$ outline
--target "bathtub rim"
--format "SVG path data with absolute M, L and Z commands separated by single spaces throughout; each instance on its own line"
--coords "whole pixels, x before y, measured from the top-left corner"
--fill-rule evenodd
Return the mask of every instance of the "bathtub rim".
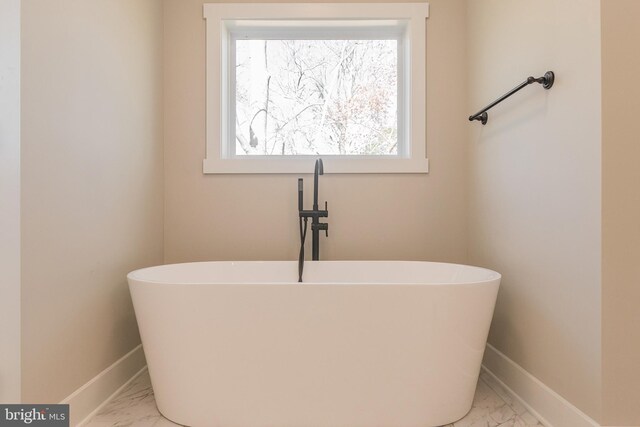
M 474 286 L 486 285 L 501 281 L 502 275 L 494 270 L 473 265 L 456 263 L 424 261 L 416 260 L 331 260 L 309 261 L 315 263 L 388 263 L 399 264 L 403 263 L 441 265 L 483 271 L 489 274 L 489 278 L 482 280 L 447 282 L 406 282 L 398 281 L 400 283 L 368 281 L 357 282 L 335 281 L 324 281 L 320 282 L 306 281 L 299 283 L 295 281 L 253 281 L 233 282 L 228 280 L 219 282 L 203 281 L 187 281 L 178 283 L 174 281 L 149 280 L 138 276 L 143 272 L 161 267 L 184 266 L 195 264 L 232 264 L 236 263 L 257 264 L 275 263 L 282 264 L 292 264 L 297 268 L 298 261 L 282 260 L 251 260 L 229 261 L 217 260 L 215 261 L 199 261 L 164 264 L 141 268 L 131 271 L 126 276 L 130 286 L 135 283 L 160 285 L 207 286 L 280 286 L 296 285 L 315 286 L 443 286 L 459 286 L 463 285 Z

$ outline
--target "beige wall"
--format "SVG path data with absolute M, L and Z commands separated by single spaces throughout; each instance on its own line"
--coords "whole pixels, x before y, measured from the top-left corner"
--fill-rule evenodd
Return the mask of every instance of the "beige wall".
M 637 45 L 640 41 L 640 29 L 637 18 L 640 14 L 640 2 L 633 0 L 602 1 L 602 184 L 603 196 L 602 219 L 603 257 L 602 309 L 603 319 L 603 425 L 628 426 L 640 426 L 640 193 L 640 168 L 638 164 L 640 152 L 640 87 L 637 82 L 640 71 L 640 57 Z
M 162 262 L 163 185 L 162 170 L 162 4 L 153 0 L 57 0 L 22 0 L 22 399 L 26 402 L 58 402 L 137 345 L 139 338 L 125 278 L 129 270 Z
M 2 0 L 0 4 L 0 237 L 0 271 L 2 275 L 0 282 L 0 403 L 16 403 L 20 401 L 20 0 Z
M 531 75 L 539 76 L 549 69 L 556 72 L 557 81 L 549 92 L 538 86 L 527 88 L 490 111 L 488 124 L 484 127 L 476 122 L 470 128 L 470 206 L 469 215 L 470 261 L 500 271 L 503 279 L 489 340 L 492 345 L 587 414 L 596 419 L 600 416 L 600 273 L 600 206 L 601 151 L 600 124 L 600 0 L 535 1 L 487 0 L 468 2 L 470 111 L 475 111 Z
M 428 95 L 427 150 L 432 172 L 427 175 L 328 175 L 321 177 L 320 198 L 329 202 L 330 237 L 321 239 L 321 257 L 325 259 L 423 259 L 462 262 L 466 260 L 466 135 L 464 117 L 466 113 L 465 20 L 465 5 L 463 0 L 435 0 L 431 2 L 431 17 L 427 23 L 427 87 Z M 297 216 L 297 175 L 203 175 L 202 166 L 205 150 L 205 25 L 202 16 L 202 0 L 165 0 L 165 214 L 165 262 L 204 260 L 296 259 L 299 248 Z M 305 175 L 306 204 L 310 203 L 313 176 Z

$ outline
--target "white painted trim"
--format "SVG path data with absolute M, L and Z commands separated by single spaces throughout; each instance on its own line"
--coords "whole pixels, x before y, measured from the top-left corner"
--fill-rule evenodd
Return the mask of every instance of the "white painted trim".
M 230 137 L 226 102 L 229 96 L 229 89 L 227 85 L 229 32 L 224 21 L 261 19 L 292 20 L 314 19 L 319 20 L 363 20 L 384 19 L 407 20 L 409 24 L 402 44 L 405 50 L 404 63 L 399 65 L 406 75 L 403 92 L 413 94 L 403 107 L 405 125 L 399 122 L 399 130 L 406 128 L 409 132 L 408 143 L 402 155 L 383 158 L 367 156 L 361 158 L 342 156 L 324 156 L 326 173 L 427 173 L 426 141 L 426 19 L 429 15 L 429 3 L 253 3 L 204 3 L 203 14 L 206 21 L 206 155 L 203 164 L 203 173 L 304 173 L 312 170 L 315 156 L 292 156 L 293 158 L 277 158 L 255 159 L 242 156 L 234 158 L 226 142 Z
M 293 173 L 297 174 L 312 173 L 317 156 L 312 156 L 285 158 L 281 156 L 277 158 L 261 158 L 231 159 L 209 158 L 205 159 L 203 164 L 205 173 L 239 174 L 246 173 Z M 427 173 L 429 169 L 428 159 L 367 159 L 345 158 L 326 156 L 318 156 L 323 158 L 324 173 Z
M 595 421 L 556 392 L 524 369 L 490 344 L 487 344 L 482 367 L 491 376 L 516 400 L 521 404 L 546 427 L 600 427 L 600 424 Z
M 66 398 L 61 403 L 70 405 L 70 425 L 75 426 L 81 426 L 85 423 L 111 399 L 116 394 L 121 391 L 123 387 L 145 370 L 146 363 L 141 343 L 140 344 L 97 375 Z
M 82 420 L 78 423 L 76 427 L 80 427 L 84 426 L 90 422 L 94 416 L 98 414 L 111 400 L 119 394 L 132 382 L 142 374 L 146 372 L 148 368 L 146 364 L 143 368 L 142 368 L 121 386 L 116 390 L 103 402 L 95 409 Z

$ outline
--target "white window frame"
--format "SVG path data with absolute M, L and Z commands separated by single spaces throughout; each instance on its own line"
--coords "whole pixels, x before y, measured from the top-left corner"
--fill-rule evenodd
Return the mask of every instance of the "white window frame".
M 426 20 L 429 14 L 429 3 L 205 3 L 203 7 L 206 26 L 206 154 L 203 164 L 204 174 L 255 173 L 309 173 L 312 169 L 316 158 L 322 157 L 325 173 L 428 173 L 428 161 L 426 153 Z M 229 122 L 228 110 L 231 78 L 229 67 L 229 57 L 233 38 L 231 34 L 235 22 L 244 20 L 315 20 L 394 20 L 407 22 L 399 49 L 404 49 L 404 63 L 399 65 L 399 90 L 403 91 L 404 106 L 399 105 L 398 134 L 403 140 L 398 155 L 380 156 L 333 155 L 275 156 L 235 156 L 228 140 L 235 133 Z

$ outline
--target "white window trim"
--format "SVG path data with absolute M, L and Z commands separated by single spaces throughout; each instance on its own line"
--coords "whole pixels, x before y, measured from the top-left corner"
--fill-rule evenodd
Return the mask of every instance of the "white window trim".
M 428 161 L 426 153 L 426 20 L 429 14 L 429 3 L 205 3 L 203 7 L 206 26 L 206 157 L 203 163 L 204 174 L 259 173 L 308 173 L 312 171 L 316 156 L 247 156 L 229 157 L 222 151 L 227 149 L 227 126 L 220 126 L 229 122 L 225 105 L 229 90 L 224 84 L 229 70 L 225 68 L 229 33 L 223 21 L 249 19 L 297 20 L 312 19 L 397 19 L 408 20 L 407 39 L 404 44 L 408 51 L 406 56 L 411 97 L 405 106 L 409 132 L 408 154 L 405 158 L 393 156 L 322 156 L 325 173 L 428 173 Z

